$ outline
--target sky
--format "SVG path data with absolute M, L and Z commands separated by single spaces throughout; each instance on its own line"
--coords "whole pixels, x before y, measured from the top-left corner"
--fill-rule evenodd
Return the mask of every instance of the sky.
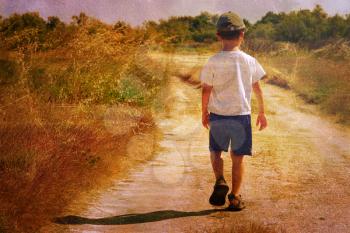
M 7 16 L 15 12 L 20 13 L 31 11 L 38 11 L 43 18 L 54 15 L 59 17 L 66 22 L 70 22 L 72 16 L 77 15 L 81 12 L 85 12 L 87 15 L 95 17 L 107 23 L 112 23 L 122 19 L 133 25 L 138 25 L 147 20 L 156 20 L 174 15 L 196 15 L 203 11 L 207 11 L 213 13 L 222 13 L 230 10 L 253 22 L 257 20 L 267 12 L 272 11 L 276 12 L 287 11 L 304 8 L 312 8 L 317 4 L 322 5 L 327 12 L 332 15 L 337 13 L 343 15 L 350 14 L 350 0 L 249 0 L 154 0 L 0 0 L 0 15 Z

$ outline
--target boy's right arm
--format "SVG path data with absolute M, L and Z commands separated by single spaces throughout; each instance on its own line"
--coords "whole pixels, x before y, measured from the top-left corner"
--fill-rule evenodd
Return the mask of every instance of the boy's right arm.
M 208 105 L 211 92 L 213 87 L 208 85 L 204 83 L 202 85 L 202 123 L 204 127 L 208 129 L 209 127 L 209 118 Z
M 200 77 L 201 82 L 202 86 L 202 123 L 205 128 L 209 129 L 209 118 L 208 105 L 213 86 L 213 78 L 214 76 L 211 63 L 209 58 L 207 63 L 203 66 Z

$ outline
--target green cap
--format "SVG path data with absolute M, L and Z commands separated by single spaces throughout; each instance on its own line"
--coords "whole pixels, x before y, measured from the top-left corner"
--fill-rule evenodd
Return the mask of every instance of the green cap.
M 240 16 L 230 11 L 221 15 L 219 18 L 216 26 L 218 31 L 234 31 L 239 30 L 246 29 L 243 19 L 240 18 Z

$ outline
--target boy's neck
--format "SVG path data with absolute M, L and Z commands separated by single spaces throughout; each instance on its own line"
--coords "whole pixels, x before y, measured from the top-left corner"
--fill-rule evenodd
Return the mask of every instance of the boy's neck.
M 240 50 L 240 46 L 242 44 L 238 41 L 222 41 L 222 51 L 238 51 Z

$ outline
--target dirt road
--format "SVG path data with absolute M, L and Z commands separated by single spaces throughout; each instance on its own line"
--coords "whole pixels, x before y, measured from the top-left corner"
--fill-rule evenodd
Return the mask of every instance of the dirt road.
M 174 77 L 170 81 L 168 105 L 169 109 L 157 122 L 164 135 L 161 145 L 163 149 L 159 151 L 154 160 L 133 168 L 126 179 L 118 180 L 107 190 L 103 190 L 92 200 L 87 203 L 79 203 L 87 208 L 83 212 L 74 206 L 67 210 L 67 217 L 59 219 L 62 224 L 54 224 L 48 228 L 55 232 L 224 232 L 233 229 L 242 232 L 282 231 L 287 232 L 350 232 L 350 145 L 350 131 L 317 116 L 319 111 L 311 106 L 306 106 L 290 92 L 268 85 L 263 86 L 269 111 L 269 129 L 259 132 L 254 127 L 254 157 L 246 159 L 246 173 L 242 193 L 248 208 L 238 213 L 220 211 L 209 205 L 208 200 L 214 180 L 210 164 L 207 145 L 208 131 L 202 128 L 200 122 L 200 91 Z M 225 175 L 230 182 L 230 157 L 225 153 Z

